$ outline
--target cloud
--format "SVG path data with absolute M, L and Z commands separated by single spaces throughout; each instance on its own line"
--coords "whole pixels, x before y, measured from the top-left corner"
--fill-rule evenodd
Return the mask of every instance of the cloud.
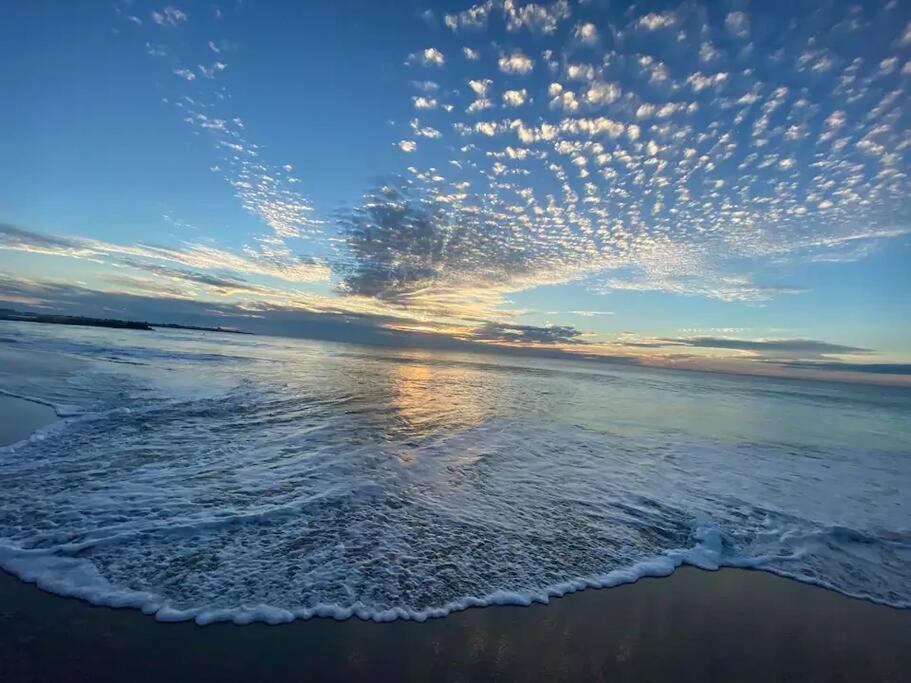
M 585 342 L 580 339 L 581 332 L 571 326 L 560 326 L 554 325 L 541 327 L 535 326 L 498 323 L 491 322 L 486 324 L 474 331 L 473 335 L 476 340 L 487 342 L 512 343 L 527 344 L 531 343 L 540 344 L 581 344 Z
M 176 26 L 181 23 L 185 23 L 188 18 L 185 12 L 173 6 L 166 6 L 160 10 L 151 12 L 151 18 L 154 23 L 163 26 Z
M 202 244 L 188 244 L 178 248 L 157 246 L 143 244 L 123 245 L 101 241 L 51 236 L 0 223 L 0 249 L 68 257 L 105 262 L 135 267 L 139 259 L 151 262 L 169 262 L 196 269 L 229 271 L 242 274 L 264 276 L 288 282 L 318 282 L 327 280 L 332 272 L 324 262 L 294 257 L 280 251 L 259 250 L 248 247 L 243 254 L 229 251 Z
M 214 139 L 218 157 L 211 167 L 225 178 L 245 209 L 262 220 L 271 231 L 243 252 L 206 252 L 200 244 L 171 248 L 32 240 L 25 249 L 115 263 L 135 289 L 155 277 L 178 289 L 263 298 L 274 296 L 260 278 L 278 278 L 287 283 L 334 280 L 340 286 L 336 306 L 418 318 L 423 326 L 447 324 L 474 328 L 513 323 L 509 293 L 557 283 L 575 283 L 598 292 L 653 291 L 756 305 L 806 290 L 766 274 L 811 261 L 855 261 L 908 232 L 909 156 L 900 76 L 904 21 L 874 30 L 846 6 L 816 18 L 813 44 L 789 27 L 808 20 L 797 6 L 773 12 L 756 5 L 752 21 L 742 11 L 717 14 L 684 2 L 674 10 L 642 14 L 621 6 L 489 0 L 442 18 L 453 32 L 492 30 L 492 35 L 444 36 L 451 51 L 465 42 L 482 48 L 463 47 L 470 69 L 437 69 L 433 81 L 417 81 L 406 95 L 423 119 L 399 118 L 388 144 L 401 148 L 395 188 L 371 191 L 336 225 L 324 208 L 321 214 L 303 194 L 285 159 L 265 160 L 269 150 L 248 139 L 243 124 L 225 111 L 230 94 L 207 78 L 214 66 L 196 67 L 193 83 L 168 83 L 180 96 L 169 98 L 194 131 Z M 428 48 L 408 56 L 409 65 L 437 68 L 446 64 L 441 50 Z M 485 85 L 473 102 L 460 102 L 467 76 Z M 306 252 L 326 255 L 320 260 L 296 259 L 291 240 L 306 240 Z M 851 41 L 838 32 L 838 21 L 854 26 Z M 604 37 L 605 53 L 596 55 L 590 44 Z M 882 49 L 871 59 L 866 48 L 875 40 Z M 213 56 L 203 37 L 197 39 L 200 52 Z M 160 59 L 166 74 L 178 63 Z M 445 135 L 447 144 L 421 143 Z M 174 32 L 157 30 L 158 42 Z M 127 257 L 152 265 L 128 265 Z
M 271 288 L 254 285 L 239 277 L 230 277 L 189 270 L 172 268 L 131 258 L 122 258 L 118 260 L 118 264 L 153 274 L 162 278 L 185 282 L 203 286 L 221 295 L 232 295 L 241 293 L 250 294 L 273 294 L 275 290 Z M 156 280 L 157 284 L 161 280 Z
M 620 97 L 622 90 L 616 83 L 598 82 L 591 84 L 585 92 L 584 97 L 585 102 L 591 105 L 601 105 L 613 103 Z
M 412 98 L 414 103 L 414 106 L 419 109 L 425 109 L 429 110 L 436 109 L 438 105 L 438 101 L 433 98 L 429 98 L 421 96 L 417 96 Z
M 461 205 L 458 197 L 422 190 L 400 178 L 368 193 L 359 207 L 341 214 L 339 219 L 346 255 L 335 267 L 341 279 L 341 294 L 371 297 L 422 314 L 476 319 L 495 317 L 506 292 L 527 287 L 531 281 L 546 282 L 551 277 L 548 273 L 563 255 L 558 245 L 552 245 L 552 251 L 544 251 L 532 244 L 516 243 L 509 222 L 493 223 L 473 207 Z
M 487 2 L 473 6 L 461 12 L 454 14 L 448 14 L 444 16 L 444 21 L 445 25 L 454 31 L 461 29 L 479 29 L 483 28 L 487 25 L 488 17 L 493 7 L 493 2 Z
M 442 52 L 435 48 L 432 47 L 424 49 L 421 53 L 411 53 L 406 60 L 406 64 L 410 65 L 418 63 L 426 67 L 434 66 L 441 67 L 445 64 L 445 58 Z
M 502 97 L 503 101 L 507 106 L 516 107 L 520 106 L 526 102 L 527 96 L 527 92 L 524 88 L 520 90 L 508 90 L 503 92 Z
M 220 118 L 211 113 L 212 107 L 185 95 L 173 103 L 183 113 L 185 123 L 210 136 L 220 157 L 220 163 L 213 167 L 233 189 L 243 208 L 263 221 L 272 231 L 272 235 L 259 239 L 269 241 L 277 250 L 287 238 L 306 238 L 314 242 L 326 238 L 320 227 L 323 222 L 313 217 L 313 206 L 294 187 L 299 180 L 284 170 L 285 163 L 271 164 L 261 156 L 260 146 L 246 139 L 244 125 L 240 118 Z
M 504 0 L 503 7 L 506 20 L 506 27 L 508 31 L 517 31 L 524 28 L 545 34 L 553 34 L 557 29 L 561 21 L 569 18 L 571 14 L 567 0 L 557 0 L 548 5 L 533 3 L 528 3 L 521 6 L 511 0 Z
M 527 75 L 534 69 L 534 60 L 525 55 L 522 51 L 517 49 L 508 54 L 501 55 L 498 61 L 499 68 L 501 72 L 509 74 Z
M 903 30 L 902 36 L 899 42 L 902 45 L 907 45 L 911 44 L 911 22 L 910 20 Z
M 738 37 L 743 38 L 748 36 L 750 31 L 750 24 L 748 16 L 743 11 L 735 11 L 727 14 L 725 21 L 725 27 L 730 33 Z
M 197 65 L 197 68 L 204 77 L 211 80 L 214 79 L 217 74 L 227 68 L 226 64 L 217 60 L 209 66 L 203 65 Z
M 653 31 L 667 28 L 675 26 L 677 22 L 677 18 L 674 12 L 669 11 L 658 13 L 649 13 L 639 18 L 637 22 L 637 26 L 648 31 Z
M 453 333 L 438 331 L 416 320 L 367 312 L 363 313 L 335 308 L 329 300 L 315 300 L 289 306 L 267 301 L 213 302 L 187 297 L 156 280 L 140 281 L 134 292 L 106 291 L 53 281 L 15 278 L 0 272 L 0 302 L 7 302 L 20 310 L 39 309 L 46 312 L 152 322 L 229 327 L 260 334 L 274 334 L 332 341 L 355 342 L 382 346 L 431 348 L 570 358 L 579 357 L 554 348 L 562 344 L 578 346 L 578 333 L 572 328 L 540 328 L 532 326 L 500 327 L 495 323 L 475 329 L 465 328 Z M 511 346 L 497 344 L 497 337 Z
M 799 287 L 761 284 L 744 275 L 730 275 L 713 273 L 709 270 L 695 274 L 664 275 L 652 268 L 649 257 L 644 257 L 643 262 L 644 273 L 638 277 L 630 278 L 615 277 L 607 278 L 599 288 L 603 291 L 655 291 L 690 296 L 700 296 L 727 302 L 744 302 L 753 303 L 767 301 L 775 296 L 801 294 L 807 290 Z
M 593 23 L 587 22 L 578 24 L 575 30 L 575 35 L 576 39 L 583 43 L 589 44 L 593 44 L 597 42 L 599 37 L 596 26 Z
M 416 136 L 432 139 L 436 139 L 442 137 L 440 131 L 429 126 L 422 126 L 417 118 L 411 121 L 411 126 L 413 131 Z

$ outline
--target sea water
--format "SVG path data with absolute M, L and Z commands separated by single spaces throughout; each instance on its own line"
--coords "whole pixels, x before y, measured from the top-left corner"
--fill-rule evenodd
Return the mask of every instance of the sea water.
M 427 619 L 471 606 L 525 604 L 589 587 L 604 587 L 670 573 L 679 565 L 752 567 L 895 607 L 911 607 L 911 390 L 900 388 L 663 370 L 584 361 L 378 348 L 281 338 L 170 330 L 150 332 L 4 323 L 0 329 L 0 391 L 53 405 L 63 420 L 23 441 L 0 449 L 0 568 L 53 592 L 112 606 L 135 606 L 163 620 L 280 622 L 312 616 Z

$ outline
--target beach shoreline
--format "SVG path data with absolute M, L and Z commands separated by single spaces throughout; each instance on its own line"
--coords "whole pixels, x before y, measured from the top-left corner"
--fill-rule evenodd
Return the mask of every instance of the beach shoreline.
M 54 595 L 0 572 L 0 680 L 159 680 L 163 678 L 206 680 L 351 679 L 396 680 L 907 680 L 911 675 L 911 653 L 906 646 L 911 633 L 911 611 L 885 607 L 759 571 L 728 569 L 712 572 L 685 566 L 666 578 L 650 578 L 615 588 L 585 590 L 541 605 L 474 608 L 422 623 L 403 621 L 384 623 L 320 618 L 273 626 L 259 623 L 243 626 L 231 624 L 160 623 L 134 609 L 114 609 Z

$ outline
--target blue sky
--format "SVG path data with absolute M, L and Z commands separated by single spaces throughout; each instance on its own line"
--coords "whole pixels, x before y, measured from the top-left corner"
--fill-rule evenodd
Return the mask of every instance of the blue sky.
M 0 111 L 0 300 L 10 306 L 96 315 L 232 325 L 258 331 L 380 343 L 581 353 L 646 363 L 792 374 L 879 369 L 878 375 L 908 375 L 911 230 L 909 87 L 911 83 L 911 8 L 906 3 L 724 2 L 645 3 L 591 2 L 378 3 L 180 2 L 172 5 L 138 0 L 109 3 L 9 3 L 0 8 L 5 105 Z

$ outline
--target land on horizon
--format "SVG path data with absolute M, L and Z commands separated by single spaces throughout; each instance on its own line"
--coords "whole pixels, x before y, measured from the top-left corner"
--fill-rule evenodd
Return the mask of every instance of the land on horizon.
M 254 333 L 233 328 L 200 326 L 172 323 L 161 323 L 85 316 L 19 311 L 14 309 L 0 308 L 0 320 L 65 325 L 70 325 L 153 331 L 157 328 L 205 331 L 253 335 Z

